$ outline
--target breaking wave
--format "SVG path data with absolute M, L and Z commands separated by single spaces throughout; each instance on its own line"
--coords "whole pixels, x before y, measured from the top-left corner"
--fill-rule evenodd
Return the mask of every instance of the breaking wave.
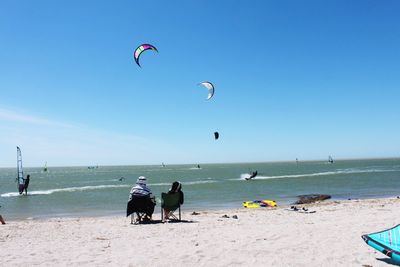
M 400 170 L 396 170 L 390 169 L 392 170 L 376 169 L 364 169 L 366 170 L 358 169 L 346 169 L 342 170 L 322 172 L 303 174 L 297 174 L 270 176 L 265 176 L 259 175 L 253 179 L 258 180 L 274 179 L 291 178 L 311 177 L 320 176 L 325 176 L 347 174 L 355 174 L 370 173 L 374 173 L 395 172 Z M 249 173 L 244 173 L 242 174 L 241 174 L 239 179 L 231 179 L 234 180 L 243 180 L 247 177 L 249 177 Z
M 80 191 L 99 190 L 111 188 L 119 188 L 130 187 L 130 185 L 98 185 L 96 186 L 91 186 L 75 187 L 63 188 L 44 190 L 32 191 L 27 194 L 30 195 L 49 195 L 54 193 L 63 192 L 73 192 Z M 2 197 L 15 197 L 21 195 L 17 192 L 10 192 L 8 193 L 4 193 L 0 195 Z

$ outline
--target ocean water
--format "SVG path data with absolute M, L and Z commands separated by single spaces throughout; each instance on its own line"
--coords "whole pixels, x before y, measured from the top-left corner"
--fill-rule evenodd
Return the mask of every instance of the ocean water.
M 202 164 L 200 169 L 193 165 L 139 166 L 100 166 L 94 169 L 83 167 L 48 167 L 48 172 L 43 172 L 42 168 L 24 168 L 24 174 L 31 174 L 28 196 L 18 194 L 16 180 L 16 168 L 4 168 L 0 170 L 0 213 L 8 219 L 74 216 L 95 216 L 118 215 L 125 216 L 127 202 L 130 190 L 139 175 L 147 176 L 149 186 L 158 200 L 155 212 L 160 213 L 160 194 L 168 190 L 173 181 L 178 180 L 182 183 L 185 196 L 183 210 L 190 211 L 206 209 L 240 208 L 243 201 L 262 199 L 272 199 L 277 201 L 278 205 L 293 203 L 301 194 L 329 194 L 335 199 L 388 197 L 400 195 L 400 159 L 375 159 L 373 160 L 350 160 L 336 161 L 332 164 L 323 161 L 258 163 L 224 164 Z M 258 177 L 246 182 L 245 177 L 253 170 L 258 170 Z

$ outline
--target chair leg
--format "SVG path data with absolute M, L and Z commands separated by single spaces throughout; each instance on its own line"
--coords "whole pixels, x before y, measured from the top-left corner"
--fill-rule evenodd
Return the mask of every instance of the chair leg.
M 131 224 L 136 224 L 140 223 L 141 219 L 142 221 L 142 216 L 138 213 L 136 213 L 136 217 L 137 217 L 135 221 L 135 213 L 132 213 L 131 216 Z
M 137 216 L 136 223 L 139 224 L 142 220 L 143 215 L 141 213 L 137 212 L 136 215 Z

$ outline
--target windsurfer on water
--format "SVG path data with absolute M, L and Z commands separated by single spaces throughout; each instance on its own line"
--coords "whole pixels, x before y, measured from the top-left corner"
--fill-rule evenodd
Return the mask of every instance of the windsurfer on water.
M 25 180 L 24 185 L 25 194 L 27 195 L 27 190 L 29 185 L 30 179 L 30 175 L 28 174 Z

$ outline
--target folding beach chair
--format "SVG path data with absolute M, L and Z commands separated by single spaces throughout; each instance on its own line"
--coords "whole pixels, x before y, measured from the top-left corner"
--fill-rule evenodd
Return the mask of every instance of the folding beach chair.
M 147 221 L 146 220 L 146 215 L 151 214 L 153 213 L 154 209 L 154 204 L 150 203 L 149 198 L 147 197 L 135 197 L 130 201 L 128 202 L 127 207 L 127 216 L 131 215 L 131 224 L 136 224 Z M 135 219 L 135 213 L 137 218 Z
M 161 196 L 162 201 L 161 206 L 161 219 L 164 220 L 164 209 L 169 213 L 165 214 L 167 215 L 167 217 L 177 221 L 181 221 L 181 211 L 180 198 L 180 194 L 178 193 L 169 194 L 165 193 L 162 193 Z M 173 213 L 178 209 L 179 213 L 178 217 Z

